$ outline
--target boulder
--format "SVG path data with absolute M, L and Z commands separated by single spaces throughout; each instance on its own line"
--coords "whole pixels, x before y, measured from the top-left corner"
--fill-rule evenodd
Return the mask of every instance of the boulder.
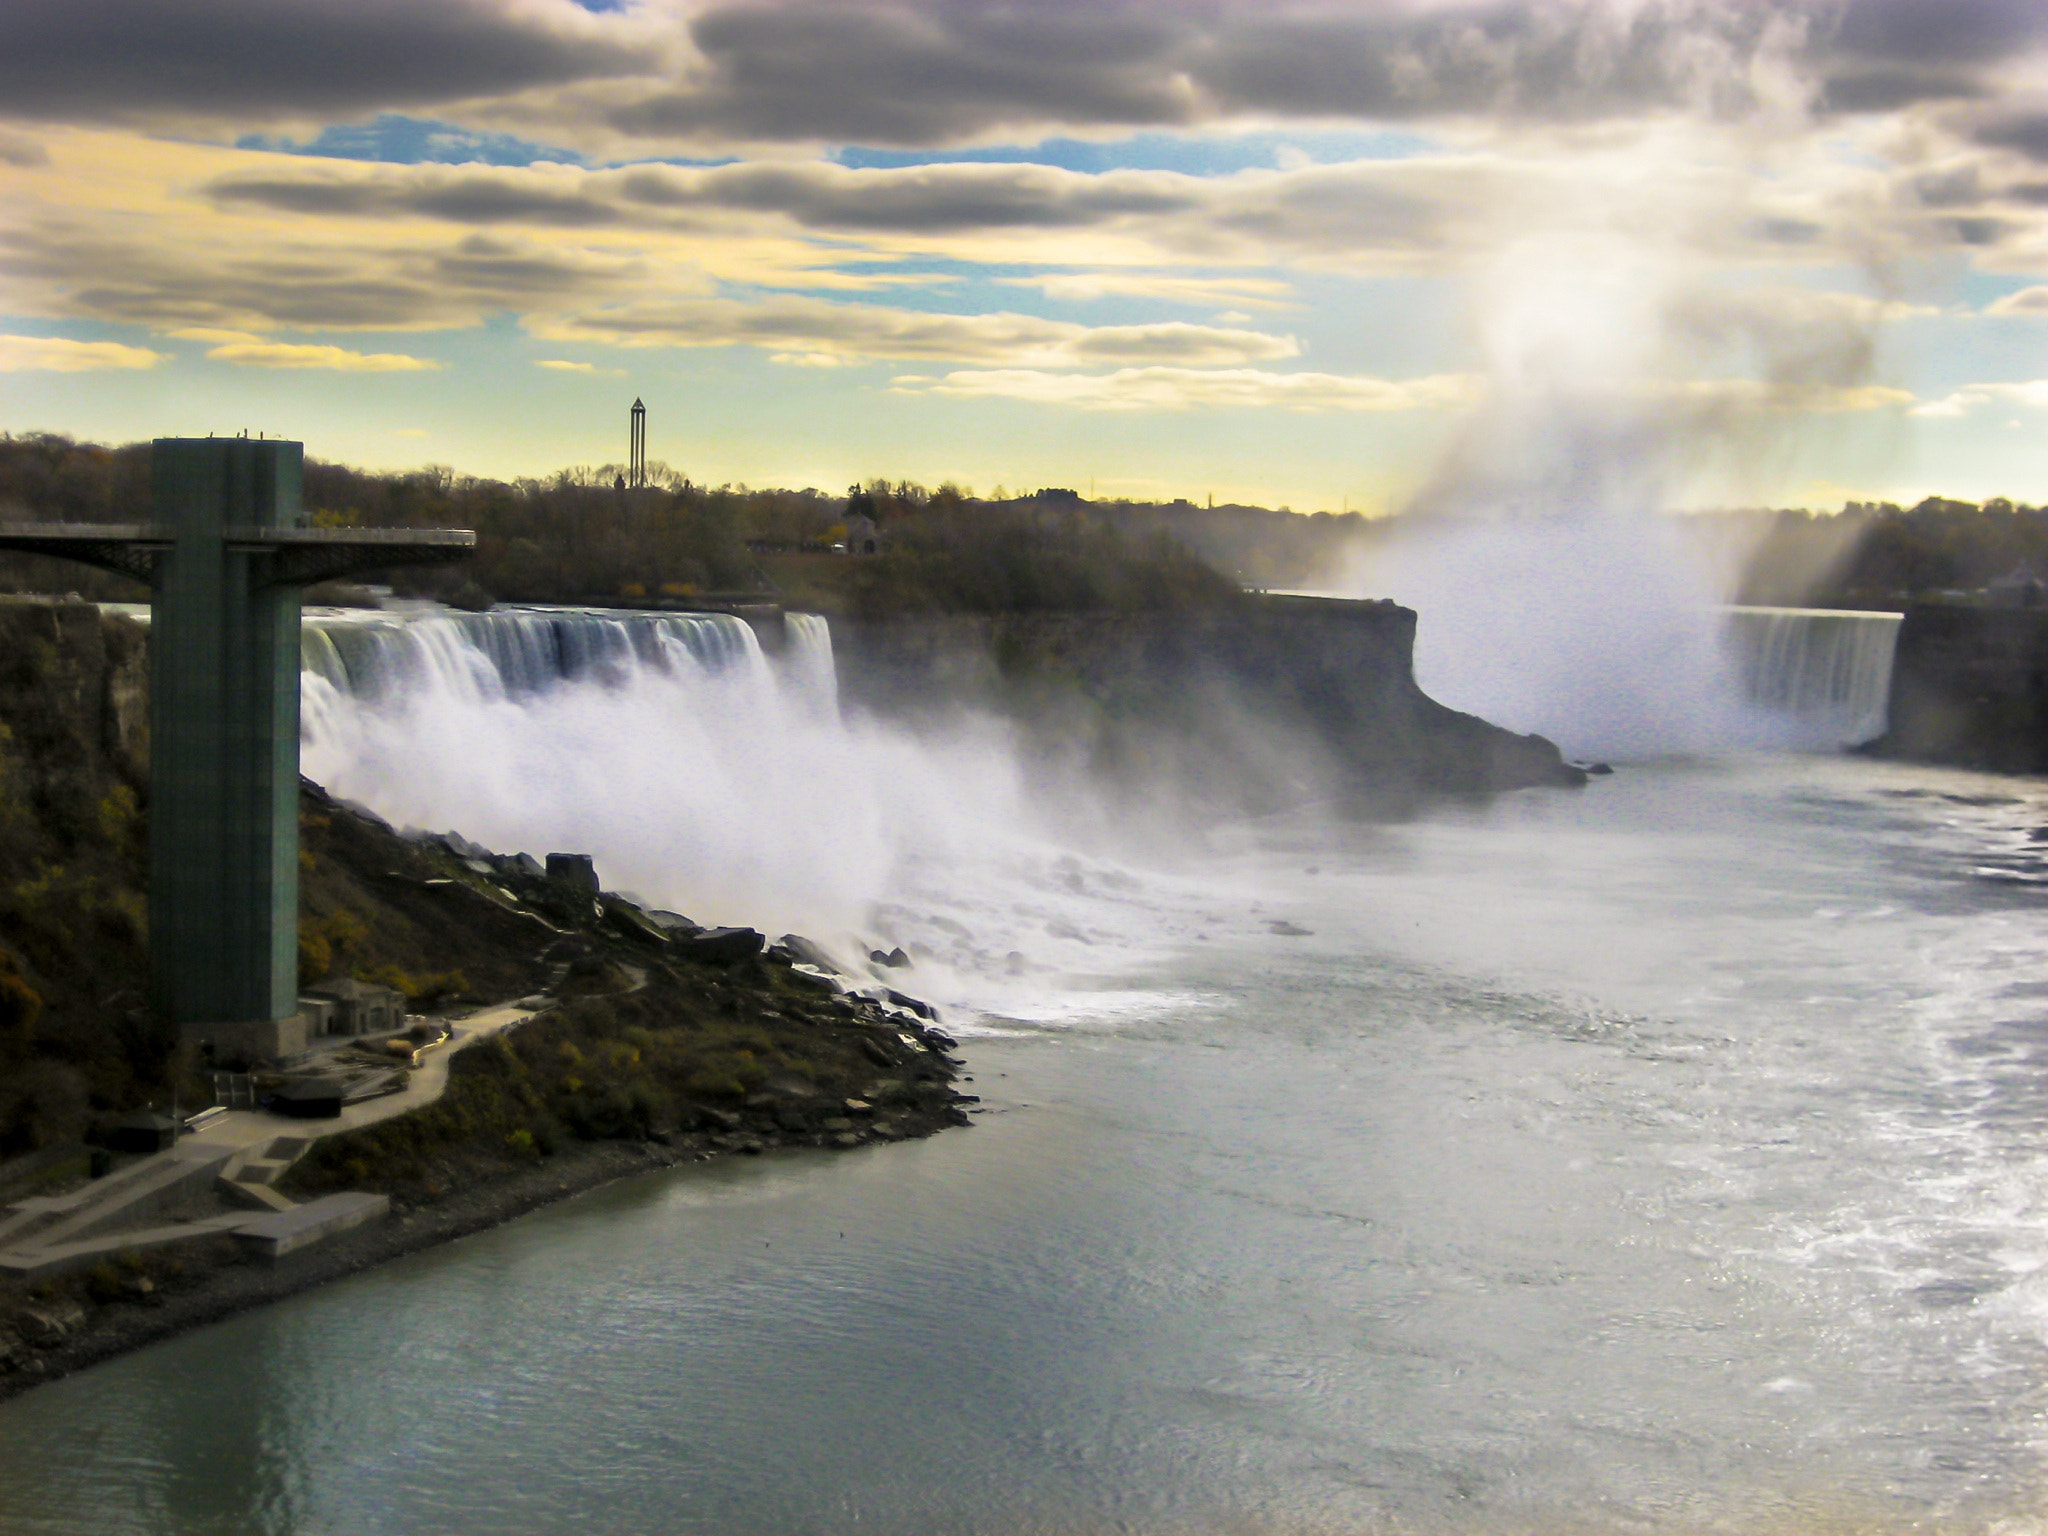
M 888 1001 L 899 1008 L 906 1009 L 924 1020 L 930 1021 L 936 1019 L 936 1012 L 928 1003 L 890 988 L 885 994 Z
M 759 955 L 765 946 L 765 936 L 752 928 L 713 928 L 679 940 L 680 946 L 693 958 L 715 965 L 732 965 Z
M 56 1299 L 23 1309 L 17 1316 L 16 1327 L 24 1338 L 41 1348 L 54 1348 L 70 1337 L 85 1321 L 85 1311 L 78 1303 L 61 1299 Z
M 594 896 L 601 890 L 592 855 L 585 854 L 550 853 L 546 857 L 545 873 L 548 877 Z
M 792 956 L 795 963 L 811 965 L 822 971 L 837 973 L 838 967 L 832 958 L 823 948 L 807 938 L 793 934 L 785 934 L 777 942 L 777 947 L 786 951 Z

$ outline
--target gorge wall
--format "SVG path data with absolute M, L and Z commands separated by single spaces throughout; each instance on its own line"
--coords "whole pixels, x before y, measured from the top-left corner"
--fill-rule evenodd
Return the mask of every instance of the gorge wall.
M 1416 614 L 1390 602 L 1258 596 L 1222 608 L 1162 611 L 912 615 L 876 620 L 833 620 L 841 695 L 847 703 L 887 717 L 917 719 L 961 708 L 993 710 L 1011 719 L 1039 753 L 1147 793 L 1170 790 L 1217 808 L 1269 811 L 1310 798 L 1337 798 L 1369 811 L 1400 812 L 1439 794 L 1474 794 L 1585 781 L 1542 737 L 1518 735 L 1439 704 L 1422 692 L 1412 671 Z
M 1887 733 L 1870 748 L 1877 755 L 1909 761 L 2013 773 L 2048 774 L 2048 607 L 1985 607 L 1930 603 L 1910 605 L 1901 624 L 1893 670 Z

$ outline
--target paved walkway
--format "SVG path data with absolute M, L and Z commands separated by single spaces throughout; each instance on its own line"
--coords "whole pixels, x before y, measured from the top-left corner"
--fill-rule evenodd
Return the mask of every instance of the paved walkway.
M 232 1110 L 179 1140 L 181 1145 L 206 1145 L 246 1149 L 281 1135 L 298 1135 L 310 1141 L 379 1122 L 431 1104 L 445 1091 L 451 1058 L 460 1050 L 521 1023 L 546 1010 L 521 1003 L 496 1006 L 451 1022 L 452 1038 L 445 1044 L 426 1052 L 419 1066 L 409 1070 L 407 1087 L 399 1092 L 344 1105 L 340 1118 L 311 1120 L 280 1116 L 261 1110 Z
M 274 1187 L 275 1180 L 318 1139 L 390 1119 L 435 1102 L 447 1087 L 450 1060 L 457 1052 L 546 1011 L 522 1002 L 481 1010 L 451 1024 L 451 1036 L 410 1068 L 404 1090 L 345 1106 L 338 1119 L 304 1120 L 257 1110 L 231 1110 L 177 1141 L 176 1145 L 61 1197 L 20 1201 L 0 1212 L 0 1272 L 29 1278 L 85 1268 L 119 1252 L 229 1234 L 273 1258 L 384 1213 L 390 1205 L 387 1196 L 335 1194 L 299 1207 Z M 264 1209 L 164 1222 L 162 1212 L 189 1201 L 194 1191 L 224 1178 L 239 1188 L 236 1197 Z

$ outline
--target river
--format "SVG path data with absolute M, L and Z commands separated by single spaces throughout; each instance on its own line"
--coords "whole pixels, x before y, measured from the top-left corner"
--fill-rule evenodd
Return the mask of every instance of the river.
M 122 1359 L 0 1405 L 0 1532 L 426 1536 L 430 1533 L 1127 1533 L 2036 1531 L 2048 1396 L 2048 786 L 1831 757 L 1758 754 L 1664 761 L 1566 792 L 1531 792 L 1383 828 L 1293 818 L 1219 829 L 1168 868 L 1063 856 L 947 900 L 948 865 L 925 866 L 898 915 L 915 948 L 1004 946 L 1052 929 L 1061 968 L 955 1014 L 984 1110 L 970 1130 L 845 1155 L 789 1154 L 645 1176 Z

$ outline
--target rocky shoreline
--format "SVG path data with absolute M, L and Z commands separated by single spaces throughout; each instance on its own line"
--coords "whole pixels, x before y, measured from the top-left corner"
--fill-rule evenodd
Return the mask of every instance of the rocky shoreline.
M 946 1090 L 911 1115 L 886 1122 L 826 1115 L 824 1127 L 795 1121 L 774 1094 L 728 1116 L 732 1128 L 687 1133 L 659 1132 L 651 1140 L 574 1142 L 540 1161 L 510 1169 L 418 1203 L 397 1202 L 389 1219 L 338 1235 L 321 1245 L 269 1263 L 244 1252 L 227 1238 L 120 1266 L 113 1281 L 93 1274 L 45 1285 L 20 1299 L 10 1319 L 0 1312 L 0 1402 L 93 1365 L 419 1251 L 481 1232 L 558 1201 L 636 1174 L 775 1150 L 805 1148 L 835 1151 L 920 1137 L 969 1123 L 964 1107 L 975 1099 Z M 843 1117 L 843 1130 L 828 1124 Z
M 162 1248 L 121 1250 L 85 1271 L 0 1284 L 0 1400 L 108 1358 L 500 1222 L 631 1173 L 782 1148 L 845 1150 L 966 1126 L 971 1098 L 952 1087 L 964 1065 L 927 1005 L 878 980 L 836 973 L 829 958 L 792 935 L 773 945 L 751 929 L 707 928 L 539 873 L 451 837 L 407 837 L 307 785 L 308 850 L 358 912 L 441 953 L 543 987 L 540 1013 L 452 1055 L 441 1096 L 418 1109 L 314 1140 L 278 1185 L 300 1201 L 351 1190 L 389 1197 L 390 1215 L 278 1259 L 263 1259 L 224 1235 L 199 1235 Z M 874 974 L 900 978 L 907 956 L 892 956 Z M 278 1133 L 304 1133 L 318 1122 L 279 1120 Z

